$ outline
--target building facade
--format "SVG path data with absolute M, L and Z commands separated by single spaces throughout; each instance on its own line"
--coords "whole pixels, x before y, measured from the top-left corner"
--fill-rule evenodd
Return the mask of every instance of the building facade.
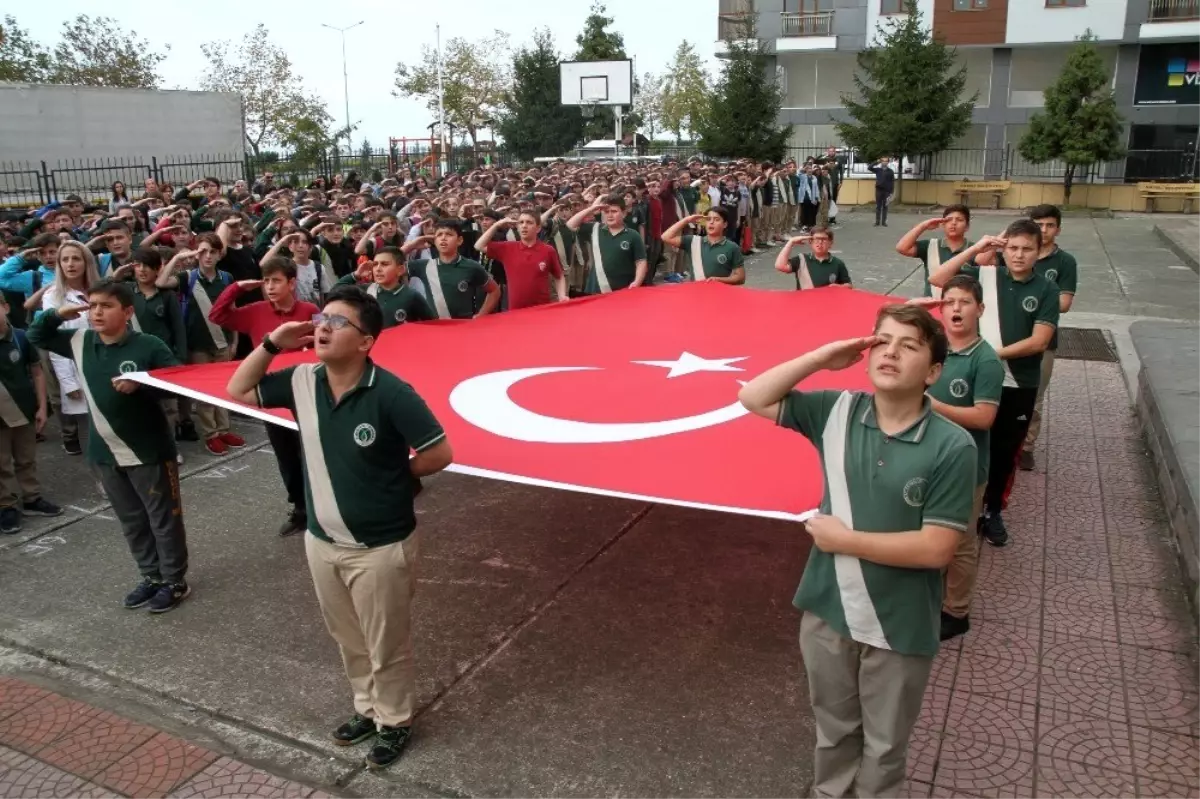
M 1181 169 L 1195 172 L 1200 129 L 1200 0 L 915 0 L 926 27 L 956 49 L 958 61 L 967 68 L 967 94 L 976 96 L 971 128 L 954 147 L 962 163 L 961 174 L 996 174 L 1000 165 L 988 162 L 1007 150 L 1005 171 L 1022 172 L 1015 146 L 1027 128 L 1030 116 L 1043 107 L 1043 90 L 1056 79 L 1075 40 L 1090 30 L 1110 72 L 1117 104 L 1125 120 L 1130 173 L 1175 170 L 1176 166 L 1134 164 L 1142 152 L 1177 151 Z M 746 16 L 754 18 L 758 37 L 764 41 L 784 91 L 781 121 L 792 125 L 792 147 L 807 148 L 840 143 L 833 122 L 845 117 L 840 95 L 854 92 L 855 55 L 875 41 L 882 23 L 905 12 L 905 0 L 719 0 L 717 54 L 726 49 L 725 40 L 736 37 Z

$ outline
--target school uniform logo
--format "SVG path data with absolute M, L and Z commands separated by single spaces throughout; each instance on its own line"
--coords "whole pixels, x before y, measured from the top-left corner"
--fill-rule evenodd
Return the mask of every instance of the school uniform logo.
M 1026 311 L 1031 313 L 1036 311 L 1038 307 L 1038 298 L 1029 295 L 1022 300 L 1022 308 Z
M 154 312 L 157 317 L 161 318 L 165 316 L 165 306 L 161 305 L 155 307 Z
M 908 480 L 903 489 L 903 498 L 906 504 L 912 507 L 922 507 L 925 501 L 927 486 L 927 479 L 919 477 Z
M 719 254 L 716 261 L 720 264 L 724 264 L 728 261 L 727 255 L 723 254 Z
M 406 311 L 403 309 L 397 309 L 394 315 L 395 321 L 398 323 L 403 323 L 406 321 L 407 315 Z
M 620 248 L 625 251 L 631 250 L 631 245 L 629 241 L 625 240 L 620 243 Z
M 462 293 L 466 293 L 469 288 L 468 282 L 465 280 L 461 280 L 457 285 L 457 290 Z
M 127 360 L 120 363 L 119 368 L 119 372 L 122 374 L 132 373 L 138 371 L 138 366 L 136 362 Z
M 949 386 L 950 395 L 956 398 L 961 398 L 966 397 L 969 391 L 969 384 L 965 379 L 957 378 L 952 380 Z
M 1047 269 L 1045 273 L 1046 278 L 1051 281 L 1056 282 L 1058 275 L 1058 270 L 1051 268 L 1053 269 Z
M 545 272 L 547 269 L 547 265 L 544 261 L 538 263 L 538 270 L 541 272 Z
M 13 363 L 18 363 L 21 357 L 20 352 L 16 349 L 14 349 L 9 351 L 9 360 Z
M 374 427 L 367 423 L 361 423 L 353 431 L 354 442 L 361 447 L 368 447 L 375 441 L 376 435 L 376 431 Z

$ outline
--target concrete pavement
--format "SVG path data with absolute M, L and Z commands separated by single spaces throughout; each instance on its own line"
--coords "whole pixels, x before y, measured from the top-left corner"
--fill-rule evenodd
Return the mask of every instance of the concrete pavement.
M 443 475 L 431 480 L 419 503 L 423 554 L 417 612 L 420 712 L 412 748 L 391 771 L 370 775 L 360 767 L 361 751 L 331 747 L 327 733 L 351 711 L 335 648 L 323 630 L 303 560 L 302 541 L 273 535 L 284 510 L 272 457 L 261 447 L 218 460 L 190 450 L 182 489 L 193 559 L 194 598 L 163 618 L 121 610 L 118 602 L 136 578 L 124 543 L 85 470 L 50 443 L 41 446 L 48 497 L 79 508 L 0 545 L 0 670 L 171 734 L 295 784 L 336 794 L 465 796 L 474 795 L 801 795 L 808 787 L 813 734 L 790 600 L 810 544 L 787 524 Z M 1037 471 L 1020 475 L 1012 518 L 1015 546 L 985 553 L 976 630 L 940 655 L 910 759 L 910 795 L 1194 795 L 1200 788 L 1196 751 L 1195 624 L 1181 602 L 1178 571 L 1117 364 L 1063 362 L 1053 385 Z M 1080 317 L 1128 323 L 1136 315 L 1197 319 L 1197 276 L 1162 245 L 1144 219 L 1067 219 L 1063 245 L 1081 260 Z M 897 214 L 887 230 L 847 214 L 835 242 L 860 289 L 917 295 L 919 269 L 891 249 L 915 218 Z M 773 272 L 774 249 L 750 261 L 750 285 L 788 290 L 792 278 Z M 0 759 L 9 772 L 49 765 L 11 739 L 14 714 L 0 720 L 0 744 L 30 754 L 37 763 Z M 1010 217 L 979 215 L 974 232 L 998 230 Z M 232 783 L 224 781 L 191 794 L 217 795 Z M 241 429 L 258 444 L 261 427 L 245 421 Z M 254 796 L 288 793 L 274 782 Z

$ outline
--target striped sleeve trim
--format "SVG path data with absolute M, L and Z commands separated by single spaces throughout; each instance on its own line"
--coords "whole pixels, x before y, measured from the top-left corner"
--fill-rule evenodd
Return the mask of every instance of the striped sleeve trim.
M 430 448 L 446 438 L 446 434 L 444 431 L 440 431 L 427 441 L 413 447 L 414 451 L 419 453 Z
M 960 522 L 945 519 L 929 518 L 923 518 L 923 524 L 930 524 L 956 530 L 960 532 L 966 532 L 969 525 Z
M 1000 405 L 1000 400 L 983 399 L 979 399 L 974 402 L 975 405 Z

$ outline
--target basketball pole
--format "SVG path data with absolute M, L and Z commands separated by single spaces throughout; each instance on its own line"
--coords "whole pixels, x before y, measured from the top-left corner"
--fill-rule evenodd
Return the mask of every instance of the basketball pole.
M 622 133 L 622 106 L 618 105 L 614 107 L 615 136 L 614 145 L 614 156 L 619 158 Z
M 437 58 L 438 103 L 439 119 L 439 136 L 441 144 L 440 163 L 440 173 L 443 178 L 446 174 L 448 163 L 445 133 L 446 129 L 442 73 L 442 55 L 440 45 L 440 24 L 436 24 L 435 27 Z

